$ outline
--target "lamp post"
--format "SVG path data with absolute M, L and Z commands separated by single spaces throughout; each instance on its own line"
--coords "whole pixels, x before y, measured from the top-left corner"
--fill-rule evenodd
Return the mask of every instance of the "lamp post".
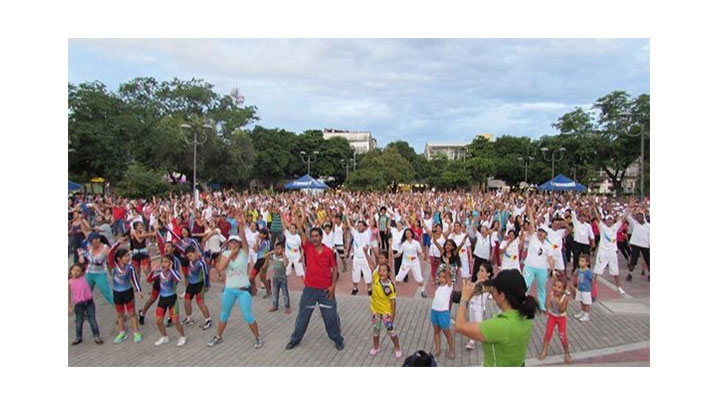
M 555 161 L 561 161 L 566 150 L 563 146 L 558 149 L 551 149 L 544 147 L 540 149 L 543 154 L 544 160 L 552 162 L 552 174 L 551 179 L 554 179 L 555 175 L 554 176 L 555 170 Z
M 640 136 L 641 142 L 640 170 L 641 179 L 640 188 L 640 197 L 642 201 L 644 198 L 644 166 L 645 158 L 644 149 L 645 126 L 643 125 L 639 126 L 641 130 L 637 133 L 631 133 L 629 130 L 630 122 L 630 118 L 634 118 L 634 114 L 628 112 L 624 112 L 619 114 L 623 119 L 627 121 L 628 127 L 626 134 L 631 137 L 635 137 Z
M 518 157 L 518 161 L 519 161 L 521 166 L 524 166 L 524 182 L 527 183 L 528 168 L 530 164 L 534 161 L 534 157 L 530 156 L 525 156 L 523 157 Z
M 349 175 L 349 168 L 352 164 L 354 167 L 355 161 L 355 160 L 356 159 L 352 158 L 347 161 L 345 159 L 341 159 L 340 162 L 341 164 L 345 166 L 346 170 L 346 180 Z
M 307 174 L 310 175 L 310 170 L 311 164 L 317 161 L 317 156 L 318 158 L 319 152 L 317 151 L 312 152 L 314 153 L 308 154 L 304 151 L 299 152 L 301 156 L 301 160 L 308 165 L 308 167 Z
M 204 131 L 201 132 L 202 139 L 200 142 L 198 139 L 198 131 L 194 130 L 192 126 L 188 124 L 182 124 L 181 129 L 185 130 L 185 139 L 184 139 L 186 143 L 193 146 L 193 193 L 195 206 L 197 207 L 198 202 L 197 183 L 196 171 L 197 161 L 197 146 L 202 145 L 207 141 L 208 137 L 207 132 L 211 131 L 213 127 L 206 123 L 202 127 Z M 193 136 L 192 142 L 188 136 L 191 132 Z

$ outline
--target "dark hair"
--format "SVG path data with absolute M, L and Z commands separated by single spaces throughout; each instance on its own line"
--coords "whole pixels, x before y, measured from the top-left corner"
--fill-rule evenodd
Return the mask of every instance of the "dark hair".
M 171 254 L 164 254 L 162 257 L 162 258 L 167 259 L 172 263 L 174 262 L 174 256 Z
M 323 233 L 322 229 L 317 227 L 312 227 L 310 231 L 310 235 L 315 232 L 316 233 L 320 236 L 322 237 Z
M 493 278 L 494 274 L 494 271 L 491 263 L 486 261 L 485 261 L 481 263 L 479 267 L 481 267 L 485 268 L 486 272 L 487 272 L 490 279 Z
M 401 243 L 403 243 L 407 240 L 406 238 L 406 234 L 409 230 L 410 232 L 414 241 L 415 237 L 415 236 L 413 231 L 409 228 L 405 228 L 403 231 L 401 239 Z
M 81 263 L 75 262 L 77 263 L 73 263 L 69 268 L 68 273 L 68 277 L 69 279 L 72 278 L 72 269 L 75 267 L 79 267 L 84 274 L 85 270 L 85 265 L 84 267 Z
M 279 241 L 276 241 L 274 246 L 277 247 L 283 247 L 283 243 Z
M 579 255 L 579 260 L 581 259 L 585 259 L 587 261 L 588 265 L 591 263 L 591 257 L 587 253 L 583 253 Z
M 519 298 L 511 294 L 505 294 L 505 297 L 512 308 L 518 310 L 519 313 L 524 316 L 528 319 L 534 319 L 535 315 L 538 310 L 539 306 L 538 302 L 534 296 L 530 295 L 526 295 L 522 298 Z M 522 299 L 522 301 L 518 300 Z
M 123 248 L 119 248 L 115 253 L 113 258 L 116 263 L 120 257 L 122 257 L 129 253 L 128 249 Z
M 437 365 L 433 355 L 428 353 L 423 350 L 419 350 L 406 358 L 403 363 L 402 367 L 436 367 Z
M 189 253 L 195 253 L 196 251 L 195 247 L 191 245 L 186 248 L 184 253 L 186 254 Z
M 387 260 L 388 256 L 388 252 L 386 250 L 382 250 L 378 252 L 378 256 L 382 256 L 386 258 Z

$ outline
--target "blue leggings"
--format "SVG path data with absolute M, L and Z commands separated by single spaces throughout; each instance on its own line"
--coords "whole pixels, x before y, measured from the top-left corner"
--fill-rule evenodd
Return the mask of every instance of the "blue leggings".
M 104 273 L 86 273 L 85 277 L 92 291 L 96 285 L 97 285 L 101 293 L 108 303 L 114 306 L 113 296 L 111 292 L 109 284 L 107 278 L 107 273 L 103 272 Z
M 255 322 L 255 319 L 252 313 L 252 297 L 249 291 L 241 290 L 234 288 L 228 288 L 226 287 L 223 293 L 221 304 L 220 322 L 226 322 L 228 320 L 233 306 L 236 300 L 239 300 L 239 304 L 244 318 L 247 323 L 251 324 Z
M 535 278 L 537 278 L 537 286 L 539 306 L 542 311 L 546 311 L 545 305 L 546 295 L 546 286 L 548 279 L 548 268 L 537 268 L 526 265 L 524 267 L 523 274 L 526 284 L 528 291 L 531 289 L 532 283 Z

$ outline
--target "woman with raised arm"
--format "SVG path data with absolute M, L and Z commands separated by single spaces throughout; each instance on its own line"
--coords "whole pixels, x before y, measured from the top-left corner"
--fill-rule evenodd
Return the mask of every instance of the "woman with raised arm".
M 546 289 L 549 273 L 549 269 L 554 269 L 554 260 L 552 254 L 552 247 L 547 238 L 547 230 L 543 228 L 536 229 L 536 215 L 534 201 L 532 200 L 528 202 L 527 212 L 529 219 L 529 241 L 523 274 L 528 290 L 532 287 L 533 280 L 537 279 L 538 300 L 541 312 L 545 312 L 546 296 Z

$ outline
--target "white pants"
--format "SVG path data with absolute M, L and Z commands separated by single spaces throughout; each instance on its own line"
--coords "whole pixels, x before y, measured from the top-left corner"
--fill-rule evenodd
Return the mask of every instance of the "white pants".
M 558 247 L 557 249 L 552 249 L 551 252 L 551 256 L 553 257 L 554 261 L 554 270 L 565 270 L 564 260 L 562 252 L 562 251 L 563 250 Z
M 461 248 L 459 254 L 460 259 L 461 263 L 460 274 L 461 278 L 470 278 L 471 276 L 470 269 L 468 252 L 466 248 Z
M 400 271 L 396 277 L 396 282 L 401 282 L 405 277 L 408 273 L 412 271 L 413 277 L 417 283 L 423 283 L 422 272 L 420 263 L 417 259 L 412 262 L 402 262 Z
M 366 284 L 371 284 L 373 281 L 372 276 L 372 272 L 369 266 L 367 259 L 363 258 L 357 258 L 357 257 L 353 259 L 352 282 L 355 283 L 359 283 L 362 273 L 362 276 Z
M 294 266 L 295 272 L 298 277 L 303 277 L 305 274 L 303 265 L 300 256 L 295 257 L 291 256 L 288 256 L 288 265 L 286 269 L 286 275 L 290 275 L 292 266 Z
M 595 266 L 593 273 L 600 275 L 604 274 L 605 268 L 609 266 L 609 274 L 614 276 L 619 275 L 619 269 L 617 251 L 615 251 L 604 249 L 599 249 L 597 254 Z

